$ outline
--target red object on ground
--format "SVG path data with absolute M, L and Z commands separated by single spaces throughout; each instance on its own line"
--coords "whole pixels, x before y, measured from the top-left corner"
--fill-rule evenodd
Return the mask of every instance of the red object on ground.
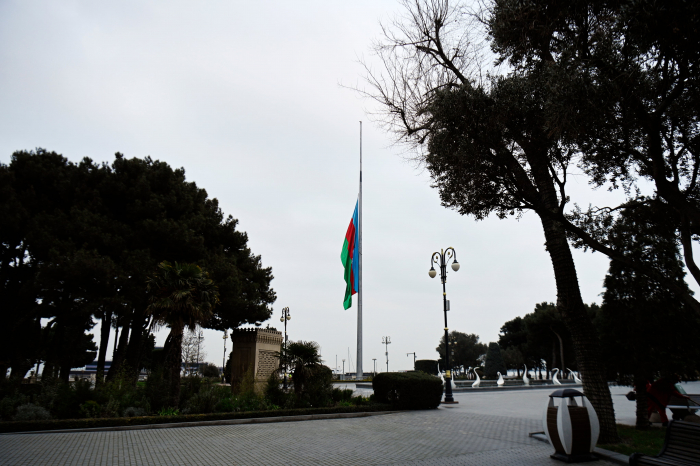
M 651 384 L 647 384 L 647 394 L 648 414 L 651 415 L 654 411 L 658 412 L 663 423 L 668 423 L 668 418 L 666 414 L 666 406 L 667 406 L 671 396 L 674 396 L 682 398 L 688 398 L 686 395 L 682 394 L 676 389 L 675 384 L 677 381 L 670 378 L 663 377 Z

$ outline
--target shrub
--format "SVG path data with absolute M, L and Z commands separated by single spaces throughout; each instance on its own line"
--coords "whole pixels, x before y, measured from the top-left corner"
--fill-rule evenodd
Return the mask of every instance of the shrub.
M 90 400 L 80 405 L 80 411 L 83 417 L 90 418 L 95 418 L 100 417 L 102 409 L 100 405 L 96 401 Z
M 272 404 L 285 407 L 290 406 L 294 402 L 291 399 L 291 395 L 285 392 L 280 386 L 280 379 L 277 372 L 273 372 L 268 379 L 265 388 L 265 398 Z
M 142 408 L 134 407 L 129 407 L 125 409 L 123 413 L 123 417 L 137 417 L 146 416 L 147 412 Z
M 307 403 L 313 407 L 325 407 L 331 405 L 333 401 L 332 397 L 333 389 L 333 377 L 332 370 L 326 366 L 319 365 L 311 368 L 309 377 L 307 380 L 302 393 L 302 408 Z
M 352 389 L 347 389 L 333 388 L 332 393 L 332 400 L 337 403 L 343 401 L 350 401 L 352 397 L 353 391 Z
M 415 370 L 424 372 L 433 375 L 438 375 L 438 360 L 429 360 L 417 360 L 415 363 Z
M 380 373 L 373 379 L 374 401 L 381 403 L 389 403 L 400 409 L 434 409 L 439 405 L 442 397 L 443 389 L 442 381 L 437 377 L 420 372 L 410 373 Z
M 16 413 L 18 407 L 26 404 L 30 402 L 29 398 L 25 396 L 17 393 L 11 395 L 7 395 L 0 400 L 0 420 L 9 420 L 13 418 Z
M 165 407 L 170 397 L 170 385 L 168 381 L 164 376 L 163 370 L 159 369 L 151 372 L 146 380 L 143 392 L 146 399 L 150 401 L 149 411 L 151 409 L 156 412 L 158 412 Z
M 202 377 L 220 379 L 220 373 L 218 368 L 215 364 L 207 363 L 201 366 L 201 373 Z
M 175 408 L 169 407 L 170 408 L 165 408 L 161 409 L 158 413 L 158 416 L 179 416 L 180 414 L 179 410 Z
M 230 391 L 225 387 L 215 387 L 207 386 L 201 388 L 198 393 L 194 394 L 188 401 L 182 412 L 185 414 L 207 414 L 215 411 L 216 407 L 223 398 L 228 395 L 230 398 Z
M 49 411 L 42 407 L 34 404 L 27 404 L 17 407 L 17 413 L 14 418 L 14 420 L 19 421 L 27 421 L 48 420 L 52 418 Z

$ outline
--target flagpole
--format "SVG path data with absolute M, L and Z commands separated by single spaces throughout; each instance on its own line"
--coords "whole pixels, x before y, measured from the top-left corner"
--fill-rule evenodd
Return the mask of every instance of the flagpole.
M 362 358 L 363 343 L 362 345 L 362 298 L 363 294 L 362 275 L 362 197 L 362 121 L 360 121 L 360 167 L 359 190 L 359 246 L 359 262 L 358 266 L 359 272 L 358 309 L 357 340 L 356 379 L 360 381 L 363 377 Z

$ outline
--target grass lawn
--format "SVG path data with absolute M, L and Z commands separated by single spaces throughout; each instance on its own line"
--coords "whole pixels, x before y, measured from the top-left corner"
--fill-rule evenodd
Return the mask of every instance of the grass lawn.
M 666 433 L 666 428 L 660 427 L 652 427 L 647 430 L 637 430 L 632 426 L 622 425 L 618 424 L 617 428 L 622 441 L 616 444 L 601 444 L 599 447 L 627 455 L 637 452 L 643 453 L 649 455 L 655 455 L 659 453 L 662 447 Z

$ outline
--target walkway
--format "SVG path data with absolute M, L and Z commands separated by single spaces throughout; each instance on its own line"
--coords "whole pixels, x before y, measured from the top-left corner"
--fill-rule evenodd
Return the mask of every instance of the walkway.
M 408 412 L 363 418 L 281 423 L 274 424 L 217 426 L 132 431 L 47 434 L 0 435 L 0 464 L 5 465 L 237 465 L 455 465 L 561 465 L 548 457 L 552 452 L 551 446 L 527 437 L 529 432 L 542 430 L 540 416 L 548 394 L 538 391 L 539 398 L 518 399 L 506 392 L 498 394 L 455 394 L 460 405 L 442 406 L 437 410 Z M 612 464 L 601 461 L 596 465 Z

